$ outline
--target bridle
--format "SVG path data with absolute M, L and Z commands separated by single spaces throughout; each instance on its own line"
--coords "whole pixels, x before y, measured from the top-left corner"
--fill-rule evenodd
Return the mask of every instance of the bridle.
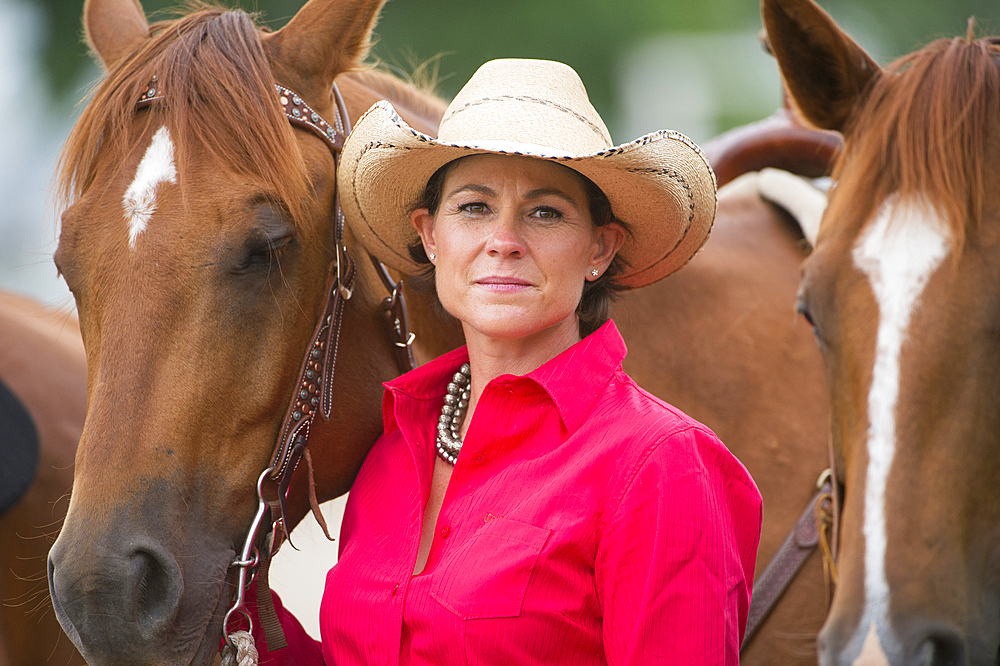
M 338 191 L 333 211 L 333 224 L 336 255 L 327 272 L 325 302 L 301 366 L 293 395 L 285 414 L 270 464 L 259 477 L 257 485 L 258 508 L 239 555 L 230 565 L 239 568 L 234 603 L 225 616 L 223 625 L 225 640 L 232 646 L 228 630 L 229 620 L 237 612 L 253 625 L 244 603 L 245 590 L 256 574 L 258 591 L 258 615 L 270 650 L 279 649 L 287 644 L 275 613 L 268 585 L 268 570 L 271 559 L 288 536 L 286 500 L 293 473 L 304 457 L 308 468 L 310 508 L 329 539 L 329 531 L 318 504 L 308 445 L 312 424 L 319 413 L 327 421 L 333 410 L 333 381 L 344 307 L 353 294 L 356 265 L 343 241 L 344 221 Z M 332 88 L 337 114 L 332 125 L 305 103 L 299 95 L 281 85 L 276 85 L 285 116 L 294 125 L 308 130 L 321 137 L 331 150 L 337 167 L 344 143 L 350 131 L 350 120 L 340 91 L 335 83 Z M 416 367 L 411 347 L 415 336 L 410 332 L 402 281 L 394 281 L 383 264 L 369 254 L 373 267 L 390 295 L 381 302 L 400 372 L 406 372 Z M 270 514 L 271 524 L 265 529 L 264 516 Z
M 288 535 L 286 501 L 293 473 L 304 458 L 308 467 L 310 508 L 329 539 L 328 528 L 319 508 L 308 445 L 313 423 L 318 414 L 328 421 L 333 411 L 333 380 L 344 308 L 352 296 L 357 266 L 344 243 L 344 220 L 338 192 L 335 197 L 332 219 L 336 255 L 328 269 L 324 304 L 300 368 L 292 397 L 287 408 L 270 462 L 257 481 L 258 507 L 239 554 L 229 565 L 238 569 L 234 601 L 224 618 L 223 631 L 227 644 L 233 648 L 228 629 L 231 619 L 239 613 L 252 625 L 252 619 L 244 602 L 246 589 L 256 577 L 258 588 L 258 613 L 270 651 L 280 649 L 286 642 L 274 611 L 268 583 L 269 564 Z M 337 113 L 332 124 L 306 104 L 300 95 L 277 83 L 278 100 L 288 121 L 319 136 L 330 149 L 338 167 L 343 146 L 350 129 L 350 121 L 344 101 L 336 83 L 332 87 Z M 383 264 L 369 254 L 373 267 L 390 295 L 381 302 L 383 315 L 389 325 L 389 333 L 400 371 L 405 373 L 416 366 L 411 348 L 415 336 L 410 332 L 402 281 L 394 281 Z M 154 75 L 135 107 L 141 109 L 165 98 Z

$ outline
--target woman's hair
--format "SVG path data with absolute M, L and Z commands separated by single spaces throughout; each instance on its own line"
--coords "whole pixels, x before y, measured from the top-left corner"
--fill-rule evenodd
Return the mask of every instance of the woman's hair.
M 605 323 L 610 315 L 611 306 L 618 292 L 627 288 L 615 282 L 614 277 L 624 271 L 628 264 L 617 253 L 607 269 L 597 280 L 585 281 L 581 299 L 577 308 L 581 337 L 585 337 Z M 626 233 L 631 233 L 626 224 L 614 217 L 610 202 L 602 190 L 585 175 L 568 167 L 564 167 L 575 175 L 584 188 L 588 201 L 590 217 L 595 227 L 602 227 L 614 222 L 622 226 Z M 409 213 L 426 207 L 432 215 L 436 214 L 441 202 L 445 178 L 449 172 L 464 157 L 452 161 L 439 168 L 430 178 L 421 197 L 409 207 Z M 427 267 L 423 272 L 411 278 L 411 285 L 420 290 L 433 290 L 435 283 L 435 267 L 430 261 L 419 238 L 409 246 L 409 252 L 414 261 Z

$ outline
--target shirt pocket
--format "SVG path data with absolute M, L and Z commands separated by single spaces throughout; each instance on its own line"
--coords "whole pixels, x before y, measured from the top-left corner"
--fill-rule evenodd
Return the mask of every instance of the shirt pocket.
M 462 619 L 515 617 L 519 615 L 530 577 L 551 530 L 505 518 L 495 518 L 482 527 L 468 540 L 447 557 L 436 574 L 430 590 L 431 597 Z

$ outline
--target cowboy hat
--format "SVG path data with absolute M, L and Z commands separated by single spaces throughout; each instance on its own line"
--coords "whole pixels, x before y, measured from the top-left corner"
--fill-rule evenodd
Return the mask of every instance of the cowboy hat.
M 618 254 L 628 264 L 614 281 L 626 289 L 644 286 L 662 278 L 684 265 L 707 240 L 716 212 L 716 180 L 706 157 L 694 142 L 676 131 L 662 130 L 615 147 L 604 124 L 589 101 L 582 82 L 574 70 L 563 63 L 538 60 L 506 59 L 485 62 L 458 94 L 443 115 L 437 140 L 407 126 L 387 101 L 379 101 L 359 119 L 345 144 L 337 177 L 342 209 L 351 230 L 370 253 L 391 267 L 410 275 L 424 269 L 409 255 L 408 246 L 419 238 L 409 219 L 410 208 L 421 198 L 429 178 L 442 166 L 461 157 L 482 153 L 528 156 L 553 161 L 580 172 L 596 184 L 610 200 L 613 215 L 631 230 Z

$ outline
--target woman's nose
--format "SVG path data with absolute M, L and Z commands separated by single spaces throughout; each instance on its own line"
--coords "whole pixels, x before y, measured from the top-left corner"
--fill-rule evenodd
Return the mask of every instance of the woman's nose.
M 525 252 L 525 247 L 519 232 L 519 221 L 515 212 L 503 210 L 495 217 L 487 243 L 486 249 L 489 254 L 505 258 L 511 256 L 523 256 Z

